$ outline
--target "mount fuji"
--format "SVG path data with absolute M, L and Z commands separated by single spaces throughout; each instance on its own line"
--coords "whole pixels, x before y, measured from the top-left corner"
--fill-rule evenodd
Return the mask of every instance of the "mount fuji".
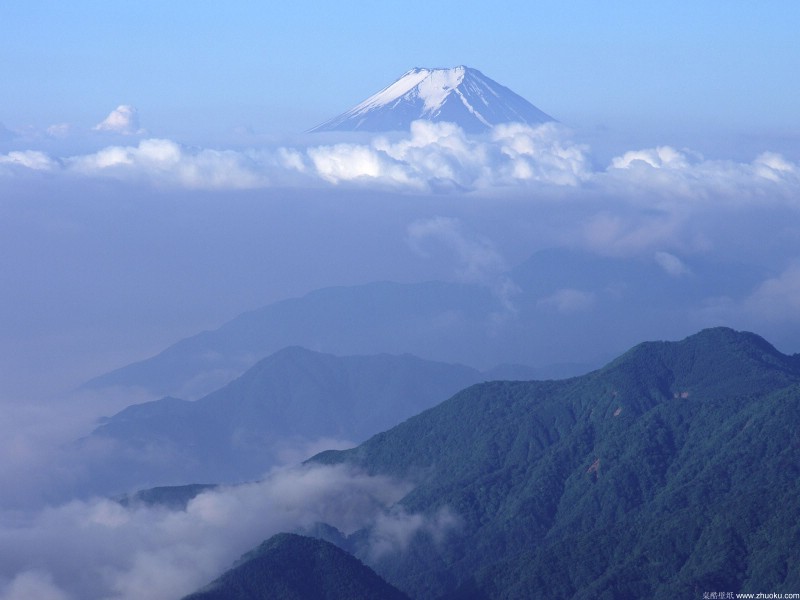
M 480 133 L 500 123 L 519 122 L 530 125 L 554 121 L 554 119 L 517 94 L 487 77 L 478 70 L 464 66 L 445 69 L 413 68 L 390 85 L 344 113 L 309 130 L 313 132 L 340 131 L 364 131 L 375 132 L 407 130 L 413 120 L 445 121 L 455 123 L 468 133 Z

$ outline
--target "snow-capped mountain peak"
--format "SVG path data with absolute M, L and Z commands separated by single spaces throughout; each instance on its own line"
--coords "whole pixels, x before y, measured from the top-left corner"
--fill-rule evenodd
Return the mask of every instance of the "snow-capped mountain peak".
M 454 122 L 468 132 L 481 132 L 496 124 L 508 122 L 522 122 L 528 124 L 536 124 L 554 120 L 525 99 L 487 77 L 478 70 L 463 66 L 444 69 L 415 68 L 408 71 L 393 83 L 346 112 L 314 128 L 309 131 L 378 131 L 407 130 L 412 121 L 419 119 Z

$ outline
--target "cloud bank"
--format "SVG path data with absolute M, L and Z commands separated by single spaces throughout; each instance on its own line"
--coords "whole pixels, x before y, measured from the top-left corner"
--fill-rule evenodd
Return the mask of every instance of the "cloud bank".
M 247 154 L 230 151 L 204 150 L 191 151 L 169 140 L 155 139 L 144 139 L 136 146 L 111 146 L 93 154 L 67 158 L 62 162 L 67 173 L 88 177 L 109 177 L 132 181 L 144 181 L 159 185 L 175 186 L 191 189 L 236 189 L 262 187 L 269 184 L 259 163 Z
M 535 128 L 519 124 L 501 125 L 493 128 L 488 139 L 469 137 L 455 124 L 417 121 L 412 124 L 408 138 L 393 142 L 385 137 L 377 137 L 369 144 L 340 144 L 310 148 L 307 152 L 313 173 L 332 184 L 347 181 L 369 181 L 421 190 L 474 189 L 531 182 L 559 185 L 577 185 L 587 174 L 587 158 L 584 148 L 568 141 L 564 129 L 552 124 L 543 125 Z
M 776 153 L 767 152 L 759 154 L 751 163 L 719 160 L 707 160 L 692 151 L 679 151 L 666 145 L 658 148 L 629 151 L 618 157 L 613 158 L 606 172 L 596 175 L 596 180 L 608 190 L 625 191 L 655 195 L 655 203 L 668 199 L 673 202 L 677 200 L 694 200 L 699 201 L 724 198 L 729 202 L 740 203 L 749 203 L 755 200 L 767 203 L 777 200 L 797 205 L 797 192 L 800 188 L 800 167 Z
M 109 499 L 76 501 L 20 519 L 18 515 L 0 515 L 0 600 L 42 599 L 63 600 L 174 600 L 203 586 L 231 565 L 239 556 L 277 532 L 303 530 L 323 521 L 348 534 L 369 526 L 374 531 L 367 552 L 377 557 L 402 550 L 418 530 L 440 537 L 459 523 L 456 517 L 446 508 L 431 517 L 410 514 L 393 505 L 410 490 L 410 485 L 379 476 L 368 476 L 344 466 L 310 466 L 275 472 L 262 482 L 206 492 L 192 499 L 184 511 L 141 505 L 127 508 Z
M 665 146 L 632 150 L 613 158 L 606 168 L 592 170 L 590 148 L 573 141 L 570 130 L 554 123 L 533 127 L 520 124 L 497 125 L 485 136 L 470 136 L 454 124 L 414 121 L 409 132 L 397 139 L 379 135 L 366 142 L 237 150 L 225 150 L 188 147 L 167 139 L 142 139 L 136 145 L 110 146 L 93 153 L 56 158 L 39 151 L 19 150 L 0 156 L 0 165 L 90 178 L 103 177 L 191 189 L 254 189 L 276 186 L 350 186 L 428 193 L 472 192 L 499 189 L 566 189 L 629 195 L 651 194 L 651 201 L 702 200 L 733 194 L 738 200 L 773 199 L 795 202 L 800 185 L 800 167 L 777 153 L 762 153 L 749 163 L 706 159 L 694 152 Z M 126 135 L 141 134 L 134 108 L 122 104 L 94 129 Z

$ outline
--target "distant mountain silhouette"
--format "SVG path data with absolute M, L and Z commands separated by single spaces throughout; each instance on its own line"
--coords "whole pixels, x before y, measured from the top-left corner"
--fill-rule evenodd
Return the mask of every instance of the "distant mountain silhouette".
M 90 388 L 141 388 L 158 397 L 168 395 L 195 400 L 237 377 L 260 359 L 288 346 L 297 345 L 339 355 L 391 353 L 409 353 L 427 359 L 489 369 L 502 364 L 528 365 L 528 372 L 517 374 L 506 371 L 501 377 L 548 379 L 581 374 L 603 363 L 640 340 L 687 335 L 705 325 L 708 302 L 723 297 L 734 303 L 746 298 L 769 274 L 745 265 L 708 262 L 696 257 L 685 264 L 674 257 L 669 271 L 655 259 L 605 257 L 578 250 L 552 249 L 539 252 L 487 285 L 449 282 L 400 283 L 383 282 L 320 289 L 301 297 L 284 300 L 241 315 L 217 328 L 179 341 L 157 355 L 97 377 L 85 385 Z
M 440 282 L 413 284 L 377 282 L 358 286 L 324 288 L 300 297 L 274 303 L 239 316 L 213 331 L 206 331 L 180 341 L 153 357 L 121 368 L 96 378 L 85 384 L 92 389 L 117 386 L 141 388 L 156 394 L 192 398 L 207 394 L 241 374 L 259 360 L 288 346 L 301 346 L 341 355 L 398 354 L 409 353 L 436 360 L 436 356 L 453 355 L 447 350 L 457 345 L 469 347 L 483 328 L 487 315 L 496 309 L 497 303 L 489 290 L 477 285 Z M 456 359 L 444 359 L 448 362 L 463 362 Z
M 202 493 L 217 488 L 217 484 L 188 484 L 179 486 L 164 486 L 140 490 L 118 496 L 114 499 L 124 507 L 149 506 L 159 506 L 174 510 L 186 510 L 188 504 L 193 498 Z
M 279 462 L 305 459 L 316 450 L 294 456 L 308 446 L 322 449 L 325 443 L 360 442 L 446 399 L 459 390 L 487 378 L 478 371 L 465 366 L 423 360 L 410 355 L 337 356 L 315 352 L 298 347 L 288 347 L 260 361 L 236 380 L 195 402 L 170 397 L 130 406 L 100 424 L 81 446 L 103 446 L 104 452 L 94 460 L 93 479 L 105 481 L 110 489 L 123 492 L 135 487 L 197 482 L 232 483 L 256 479 Z

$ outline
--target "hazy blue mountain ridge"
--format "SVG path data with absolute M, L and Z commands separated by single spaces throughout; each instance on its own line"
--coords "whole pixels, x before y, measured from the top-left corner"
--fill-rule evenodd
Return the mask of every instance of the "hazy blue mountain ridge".
M 197 482 L 234 483 L 258 478 L 277 463 L 301 461 L 314 451 L 305 449 L 315 444 L 358 443 L 447 398 L 460 389 L 487 377 L 478 371 L 465 366 L 423 360 L 410 355 L 335 356 L 290 346 L 264 359 L 224 387 L 194 402 L 169 397 L 128 407 L 103 422 L 82 444 L 102 444 L 106 448 L 101 460 L 94 460 L 94 478 L 106 481 L 114 490 L 125 491 L 135 487 Z
M 261 359 L 288 346 L 298 346 L 342 355 L 390 353 L 395 354 L 409 353 L 427 357 L 453 354 L 452 349 L 477 337 L 487 314 L 494 310 L 496 303 L 489 290 L 475 285 L 439 282 L 412 284 L 378 282 L 359 286 L 323 288 L 299 298 L 282 301 L 242 314 L 213 331 L 206 331 L 180 341 L 153 357 L 121 368 L 96 378 L 86 384 L 92 388 L 114 386 L 139 387 L 155 393 L 193 397 L 200 391 L 204 395 L 226 383 Z
M 671 272 L 654 259 L 603 257 L 576 250 L 556 249 L 542 251 L 498 278 L 497 285 L 438 282 L 407 284 L 381 282 L 355 286 L 327 288 L 245 313 L 218 328 L 181 340 L 157 355 L 98 377 L 86 384 L 93 389 L 114 386 L 142 388 L 157 396 L 169 395 L 192 399 L 208 394 L 239 375 L 258 360 L 285 347 L 295 345 L 341 355 L 391 353 L 410 353 L 423 358 L 487 369 L 506 363 L 537 367 L 531 375 L 541 379 L 579 374 L 613 357 L 640 340 L 677 337 L 698 330 L 692 323 L 705 321 L 707 303 L 721 297 L 733 302 L 746 297 L 767 276 L 763 270 L 745 265 L 720 264 L 696 259 L 685 264 L 661 257 Z

